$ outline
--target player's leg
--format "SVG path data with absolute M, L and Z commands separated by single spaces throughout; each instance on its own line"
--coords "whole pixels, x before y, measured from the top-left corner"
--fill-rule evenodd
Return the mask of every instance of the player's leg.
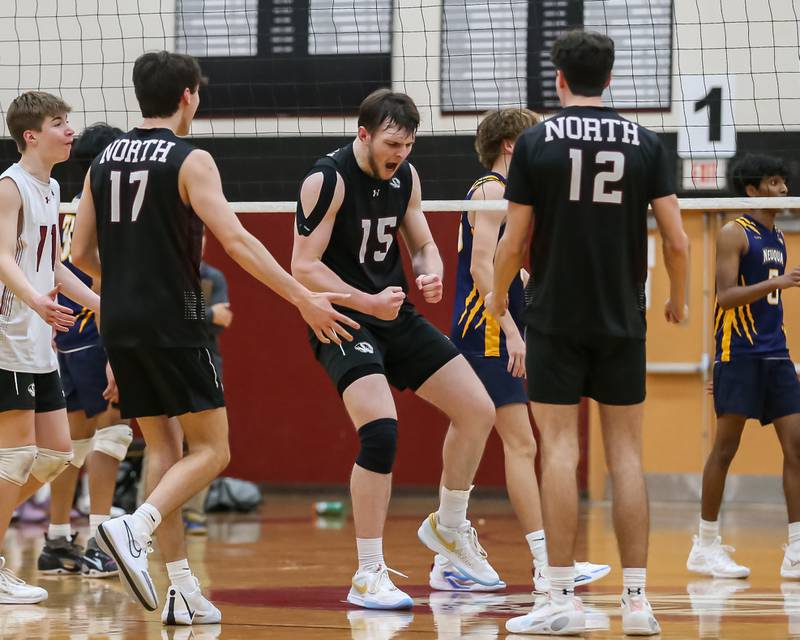
M 416 389 L 415 393 L 447 415 L 450 421 L 443 448 L 443 469 L 439 508 L 424 521 L 418 531 L 419 538 L 429 549 L 447 558 L 467 578 L 485 586 L 495 586 L 502 581 L 490 564 L 467 517 L 468 503 L 474 477 L 495 417 L 494 406 L 483 385 L 463 356 L 457 354 L 431 374 Z M 442 356 L 446 355 L 442 346 Z
M 397 436 L 397 415 L 394 401 L 385 376 L 377 372 L 356 379 L 343 389 L 342 397 L 349 416 L 358 433 L 360 449 L 351 473 L 350 486 L 359 567 L 353 577 L 347 598 L 350 603 L 367 608 L 384 609 L 403 609 L 413 605 L 410 597 L 392 584 L 383 555 L 383 532 L 391 494 L 392 468 L 395 460 Z
M 29 409 L 16 409 L 12 407 L 21 406 L 16 400 L 29 401 L 8 391 L 14 389 L 13 372 L 0 371 L 2 381 L 0 399 L 0 545 L 4 539 L 14 509 L 17 505 L 20 488 L 26 483 L 36 456 L 35 432 L 33 402 L 31 397 Z M 26 584 L 18 579 L 5 565 L 5 560 L 0 554 L 0 604 L 33 604 L 45 600 L 48 594 L 44 589 Z M 31 374 L 16 374 L 18 381 L 25 375 Z

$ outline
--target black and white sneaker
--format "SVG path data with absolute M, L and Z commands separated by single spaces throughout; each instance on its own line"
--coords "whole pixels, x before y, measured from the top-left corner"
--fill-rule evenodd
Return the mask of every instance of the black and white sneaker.
M 170 585 L 167 595 L 167 599 L 161 617 L 163 625 L 219 624 L 221 620 L 221 612 L 208 600 L 202 594 L 199 583 L 194 577 L 195 589 L 190 592 L 184 592 L 174 585 Z
M 98 526 L 96 541 L 100 550 L 111 556 L 119 568 L 119 574 L 121 581 L 131 595 L 149 611 L 155 611 L 158 606 L 158 599 L 151 579 L 148 572 L 148 554 L 152 551 L 151 542 L 148 537 L 138 536 L 134 533 L 132 515 L 126 515 L 105 522 Z
M 90 578 L 104 578 L 118 575 L 119 571 L 118 567 L 114 559 L 102 551 L 99 547 L 94 537 L 88 539 L 85 552 L 82 557 L 82 576 Z
M 74 533 L 70 537 L 62 536 L 51 538 L 45 533 L 45 543 L 37 562 L 38 572 L 53 575 L 73 575 L 77 576 L 81 574 L 83 550 L 75 541 L 78 534 Z

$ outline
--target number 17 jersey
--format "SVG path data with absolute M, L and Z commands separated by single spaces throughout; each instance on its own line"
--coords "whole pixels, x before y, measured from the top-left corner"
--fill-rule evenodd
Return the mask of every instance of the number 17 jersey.
M 110 144 L 93 162 L 91 168 L 91 190 L 95 208 L 98 241 L 101 263 L 101 334 L 105 345 L 116 347 L 205 347 L 208 334 L 204 324 L 205 311 L 199 273 L 203 224 L 191 207 L 182 202 L 179 190 L 179 173 L 184 161 L 194 148 L 166 128 L 144 129 L 135 128 Z
M 543 334 L 590 335 L 643 338 L 645 334 L 645 300 L 644 289 L 647 273 L 647 207 L 652 200 L 675 193 L 674 180 L 675 164 L 670 162 L 656 134 L 624 118 L 608 107 L 570 106 L 524 132 L 515 144 L 505 194 L 508 201 L 533 206 L 535 222 L 530 250 L 531 272 L 526 298 L 530 300 L 524 322 Z

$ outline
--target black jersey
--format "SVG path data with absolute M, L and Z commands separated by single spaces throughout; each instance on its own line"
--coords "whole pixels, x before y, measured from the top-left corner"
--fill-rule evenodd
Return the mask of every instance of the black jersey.
M 645 284 L 647 272 L 647 208 L 651 200 L 675 193 L 674 168 L 656 134 L 624 118 L 608 107 L 569 107 L 523 133 L 515 145 L 505 195 L 509 201 L 534 206 L 535 227 L 530 249 L 531 269 L 525 322 L 543 333 L 590 334 L 643 338 L 645 334 Z
M 191 208 L 182 202 L 179 191 L 179 172 L 184 160 L 195 149 L 168 129 L 141 129 L 135 128 L 112 143 L 93 162 L 91 168 L 91 188 L 96 214 L 97 232 L 101 264 L 101 332 L 104 343 L 109 346 L 204 347 L 208 341 L 204 323 L 205 311 L 199 274 L 203 224 Z
M 343 179 L 345 188 L 344 200 L 338 212 L 328 246 L 322 257 L 322 262 L 341 278 L 344 282 L 365 293 L 376 294 L 391 286 L 401 286 L 405 292 L 408 288 L 397 240 L 397 233 L 406 213 L 412 190 L 412 171 L 408 162 L 402 163 L 393 177 L 387 181 L 372 178 L 361 170 L 356 160 L 352 143 L 317 161 L 315 168 L 324 165 L 333 166 Z M 370 322 L 382 322 L 371 316 L 367 316 Z M 411 306 L 407 299 L 403 306 Z

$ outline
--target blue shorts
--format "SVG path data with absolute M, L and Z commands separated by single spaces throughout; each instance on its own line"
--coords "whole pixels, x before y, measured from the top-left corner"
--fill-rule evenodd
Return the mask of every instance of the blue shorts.
M 89 419 L 106 411 L 109 403 L 102 395 L 107 385 L 107 381 L 105 368 L 107 361 L 105 350 L 98 344 L 87 348 L 67 353 L 58 352 L 59 368 L 68 412 L 83 411 Z
M 511 404 L 521 403 L 527 405 L 528 401 L 524 378 L 517 378 L 507 371 L 508 357 L 488 357 L 465 353 L 464 356 L 474 370 L 486 389 L 496 408 Z
M 725 362 L 715 362 L 713 374 L 715 411 L 718 417 L 727 414 L 740 415 L 759 420 L 762 425 L 770 424 L 776 419 L 800 412 L 800 384 L 792 361 L 788 359 L 767 359 L 752 358 Z

